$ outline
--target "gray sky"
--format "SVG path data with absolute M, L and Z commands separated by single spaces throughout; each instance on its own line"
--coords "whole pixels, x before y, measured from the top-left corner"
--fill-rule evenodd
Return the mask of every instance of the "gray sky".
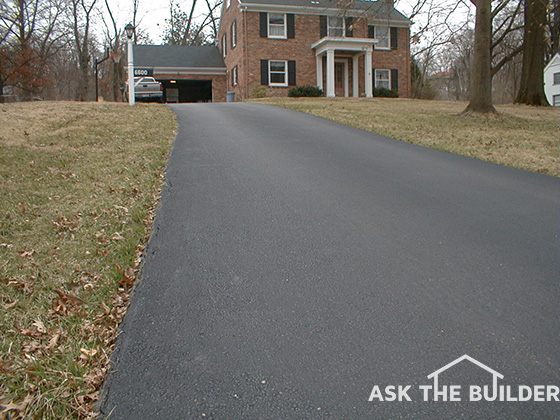
M 169 8 L 170 0 L 139 0 L 139 5 L 138 22 L 149 34 L 152 40 L 156 44 L 162 43 L 162 35 L 165 25 L 165 19 L 169 17 Z M 132 18 L 132 8 L 133 0 L 108 0 L 118 25 L 124 27 Z M 396 0 L 397 9 L 406 15 L 410 14 L 411 6 L 418 0 Z M 199 1 L 197 13 L 201 15 L 207 12 L 207 8 L 204 1 Z M 185 11 L 190 7 L 191 1 L 185 0 L 174 0 L 174 2 L 180 4 Z M 449 3 L 456 3 L 456 1 L 448 0 L 441 0 L 438 4 Z M 103 0 L 99 0 L 100 5 L 105 11 L 105 4 Z M 102 32 L 102 26 L 98 29 Z

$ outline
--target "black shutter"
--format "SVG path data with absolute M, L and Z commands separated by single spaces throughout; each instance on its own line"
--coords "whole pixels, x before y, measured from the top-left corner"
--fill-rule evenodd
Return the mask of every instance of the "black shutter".
M 268 14 L 264 12 L 260 12 L 260 37 L 268 37 Z
M 392 27 L 390 28 L 391 44 L 391 49 L 396 50 L 394 49 L 398 49 L 398 34 L 397 29 L 396 27 Z
M 261 60 L 261 84 L 264 85 L 268 85 L 269 83 L 269 67 L 268 60 Z
M 287 39 L 291 39 L 295 38 L 295 18 L 294 14 L 287 14 Z
M 327 16 L 320 16 L 320 37 L 322 38 L 327 36 L 328 29 Z
M 291 86 L 295 86 L 296 84 L 296 61 L 294 60 L 289 60 L 288 63 L 288 85 Z
M 352 26 L 353 22 L 353 18 L 351 17 L 347 17 L 346 20 L 346 26 L 345 30 L 346 34 L 345 33 L 346 37 L 353 37 L 353 30 Z
M 368 28 L 368 38 L 372 38 L 371 39 L 375 38 L 375 27 L 371 25 L 369 25 Z
M 375 78 L 375 70 L 376 69 L 372 68 L 372 82 L 373 92 L 373 96 L 375 96 L 376 83 Z
M 392 69 L 391 72 L 391 90 L 397 92 L 399 87 L 398 80 L 398 69 Z

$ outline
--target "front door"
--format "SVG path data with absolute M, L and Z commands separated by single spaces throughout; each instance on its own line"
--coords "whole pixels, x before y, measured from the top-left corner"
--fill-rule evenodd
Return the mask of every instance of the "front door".
M 342 62 L 335 62 L 335 93 L 336 97 L 345 97 L 345 64 Z

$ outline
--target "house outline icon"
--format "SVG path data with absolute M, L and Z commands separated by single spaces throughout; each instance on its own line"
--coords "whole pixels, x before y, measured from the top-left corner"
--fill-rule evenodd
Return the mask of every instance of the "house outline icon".
M 434 383 L 433 389 L 434 391 L 434 400 L 437 401 L 437 394 L 439 382 L 439 374 L 449 369 L 464 360 L 468 360 L 470 362 L 492 374 L 493 380 L 493 394 L 495 397 L 498 387 L 498 383 L 497 385 L 498 378 L 503 379 L 504 377 L 503 375 L 491 368 L 468 355 L 465 354 L 437 370 L 428 375 L 428 379 L 433 379 Z

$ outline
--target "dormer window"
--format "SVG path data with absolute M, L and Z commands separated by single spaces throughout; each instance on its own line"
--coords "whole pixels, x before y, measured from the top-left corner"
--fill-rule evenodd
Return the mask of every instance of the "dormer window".
M 281 38 L 286 39 L 286 14 L 268 13 L 268 38 Z

